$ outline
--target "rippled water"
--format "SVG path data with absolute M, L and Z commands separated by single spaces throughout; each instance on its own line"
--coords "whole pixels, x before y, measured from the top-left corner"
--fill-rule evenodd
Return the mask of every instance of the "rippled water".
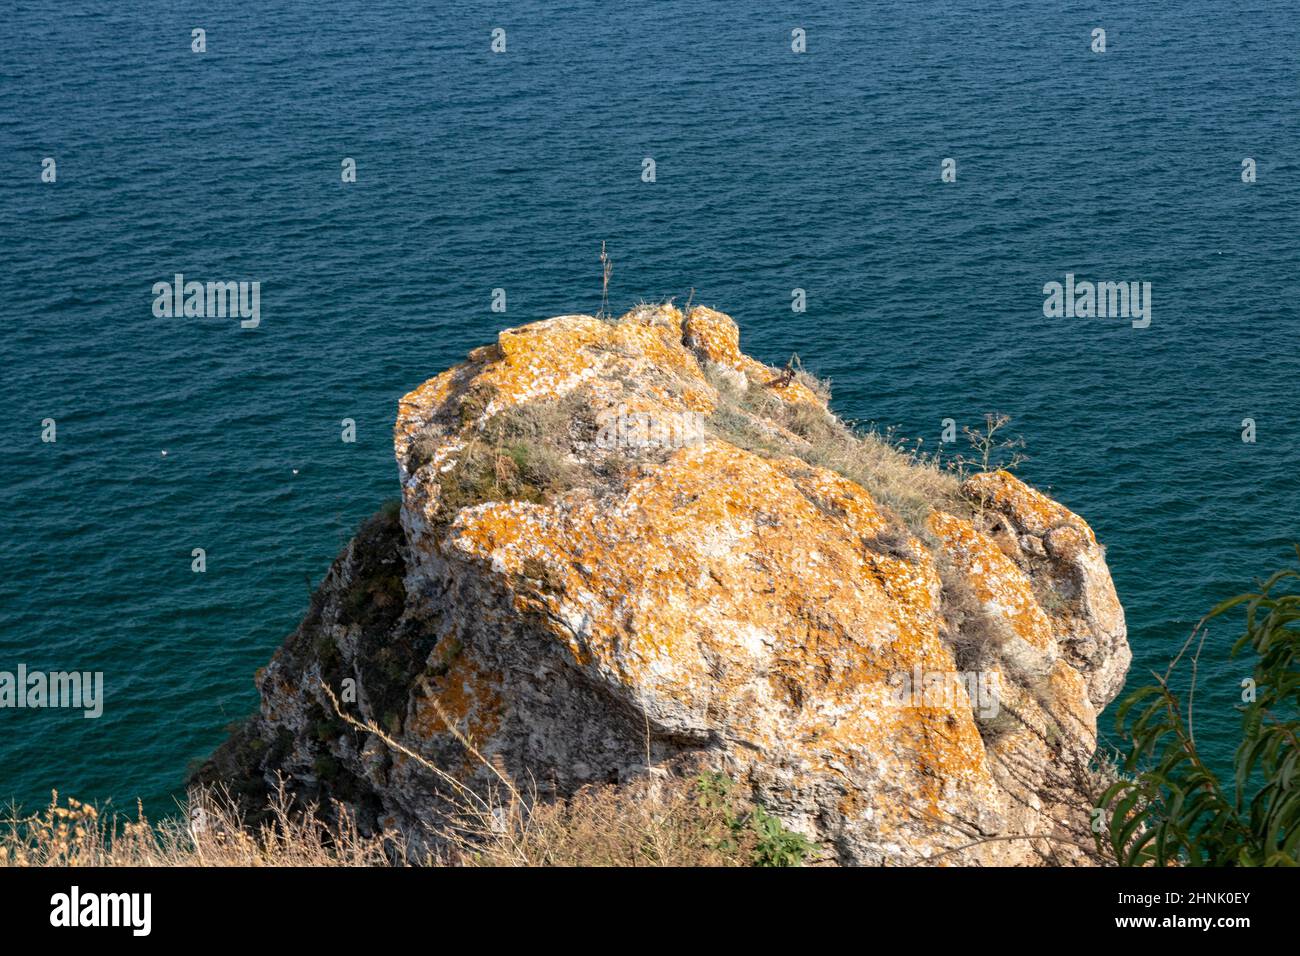
M 256 704 L 251 676 L 301 616 L 309 589 L 359 521 L 396 490 L 389 435 L 397 397 L 511 324 L 599 306 L 599 242 L 614 256 L 614 305 L 689 294 L 735 315 L 750 353 L 779 364 L 793 352 L 834 383 L 839 412 L 937 442 L 943 417 L 973 424 L 986 409 L 1012 414 L 1033 458 L 1022 474 L 1085 516 L 1103 540 L 1129 621 L 1137 674 L 1166 662 L 1200 612 L 1284 562 L 1300 532 L 1297 281 L 1300 276 L 1297 19 L 1288 4 L 1148 3 L 1126 13 L 1049 3 L 829 4 L 804 11 L 771 2 L 542 5 L 278 3 L 142 10 L 73 0 L 57 6 L 24 2 L 0 20 L 0 294 L 5 314 L 0 430 L 0 668 L 104 670 L 106 714 L 0 710 L 0 797 L 37 802 L 52 788 L 128 806 L 137 794 L 164 808 L 187 768 Z M 243 331 L 234 320 L 154 318 L 151 285 L 179 271 L 192 278 L 262 281 L 261 327 Z M 1140 331 L 1119 320 L 1043 318 L 1042 285 L 1065 276 L 1152 282 L 1153 323 Z M 1231 742 L 1239 666 L 1223 663 L 1230 632 L 1213 632 L 1197 736 L 1221 760 Z M 791 28 L 807 29 L 809 53 L 790 53 Z M 938 181 L 943 157 L 958 159 L 958 182 Z M 208 53 L 190 53 L 191 28 L 206 28 Z M 340 182 L 340 159 L 357 158 L 358 182 Z M 489 311 L 493 288 L 507 289 L 507 316 Z M 507 29 L 507 53 L 489 52 L 493 26 Z M 1241 159 L 1257 159 L 1259 182 L 1241 183 Z M 1107 53 L 1088 50 L 1094 26 L 1107 28 Z M 39 181 L 44 156 L 57 159 L 57 184 Z M 192 548 L 207 549 L 207 573 L 190 572 Z M 41 443 L 42 419 L 57 419 L 58 443 Z M 807 289 L 808 311 L 791 313 L 793 287 Z M 344 417 L 357 421 L 357 443 L 338 440 Z M 1244 417 L 1257 420 L 1258 443 L 1240 441 Z M 640 182 L 645 156 L 656 159 L 657 183 Z

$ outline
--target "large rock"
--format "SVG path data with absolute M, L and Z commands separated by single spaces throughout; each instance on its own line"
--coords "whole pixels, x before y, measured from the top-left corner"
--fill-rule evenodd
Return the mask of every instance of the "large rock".
M 513 329 L 401 399 L 395 433 L 402 505 L 369 523 L 334 564 L 305 621 L 259 676 L 262 711 L 238 737 L 239 773 L 258 781 L 283 772 L 303 794 L 341 799 L 366 822 L 420 833 L 445 810 L 446 791 L 420 765 L 372 736 L 351 733 L 334 717 L 317 683 L 356 682 L 355 713 L 474 787 L 487 786 L 499 771 L 552 797 L 592 784 L 625 781 L 648 770 L 722 769 L 747 785 L 766 808 L 847 863 L 915 863 L 982 839 L 1051 831 L 1068 805 L 1058 786 L 1095 748 L 1096 712 L 1118 693 L 1129 659 L 1123 617 L 1099 545 L 1084 521 L 1004 472 L 974 475 L 962 485 L 876 441 L 849 440 L 811 379 L 765 366 L 740 352 L 737 325 L 719 311 L 643 307 L 615 322 L 571 314 Z M 1031 840 L 997 839 L 944 855 L 946 862 L 992 863 L 1037 860 Z M 898 485 L 937 489 L 919 510 L 887 505 Z

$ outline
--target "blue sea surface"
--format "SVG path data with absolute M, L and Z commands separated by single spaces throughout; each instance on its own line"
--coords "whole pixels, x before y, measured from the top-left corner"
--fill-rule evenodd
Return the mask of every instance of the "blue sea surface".
M 303 615 L 310 589 L 361 520 L 398 492 L 390 436 L 398 397 L 511 325 L 600 306 L 600 242 L 613 256 L 612 307 L 690 295 L 737 318 L 745 351 L 775 365 L 797 352 L 808 369 L 833 380 L 836 411 L 938 444 L 943 418 L 974 426 L 991 409 L 1010 414 L 1032 457 L 1020 474 L 1088 519 L 1105 545 L 1136 655 L 1129 685 L 1168 663 L 1202 612 L 1285 563 L 1300 535 L 1300 162 L 1300 18 L 1293 3 L 834 2 L 452 3 L 15 3 L 0 18 L 0 301 L 5 314 L 0 389 L 0 668 L 104 671 L 103 718 L 66 710 L 0 710 L 0 799 L 40 805 L 53 787 L 84 799 L 167 810 L 188 769 L 257 705 L 251 677 Z M 1232 628 L 1211 627 L 1197 699 L 1197 741 L 1222 766 L 1234 741 L 1242 663 L 1228 660 Z M 261 322 L 154 316 L 152 286 L 179 273 L 191 279 L 261 281 Z M 1043 317 L 1043 285 L 1065 278 L 1152 283 L 1152 321 Z M 940 162 L 957 159 L 957 182 L 940 182 Z M 808 52 L 791 52 L 792 29 L 806 29 Z M 43 158 L 57 160 L 57 183 L 41 182 Z M 495 288 L 507 290 L 507 314 L 490 311 Z M 357 182 L 340 181 L 343 158 L 356 159 Z M 491 52 L 492 28 L 506 30 L 506 53 Z M 356 420 L 357 442 L 340 441 L 342 419 Z M 206 30 L 207 53 L 190 52 L 195 27 Z M 1106 29 L 1106 53 L 1090 50 L 1093 28 Z M 793 288 L 807 290 L 807 311 L 791 311 Z M 1257 161 L 1258 182 L 1242 183 L 1245 157 Z M 41 441 L 45 418 L 57 421 L 57 443 Z M 1244 418 L 1256 421 L 1257 442 L 1241 441 Z M 208 570 L 191 572 L 192 550 L 202 547 Z M 641 181 L 644 158 L 655 159 L 656 182 Z

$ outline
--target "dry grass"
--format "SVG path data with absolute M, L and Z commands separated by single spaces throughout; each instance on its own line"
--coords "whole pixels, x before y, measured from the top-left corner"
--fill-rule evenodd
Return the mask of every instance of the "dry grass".
M 560 803 L 533 802 L 524 813 L 508 811 L 485 828 L 480 813 L 457 821 L 463 837 L 455 854 L 458 864 L 476 866 L 751 866 L 757 838 L 751 829 L 737 829 L 735 810 L 706 803 L 691 781 L 646 779 L 620 787 L 606 786 L 587 789 Z
M 444 853 L 410 852 L 399 834 L 361 835 L 338 806 L 332 823 L 313 811 L 289 812 L 289 799 L 277 800 L 270 823 L 250 828 L 232 800 L 215 790 L 194 790 L 182 816 L 153 823 L 138 812 L 135 820 L 101 814 L 94 806 L 54 796 L 48 808 L 36 814 L 0 820 L 0 866 L 29 867 L 123 866 L 282 867 L 443 865 L 490 866 L 752 866 L 757 836 L 752 830 L 737 828 L 735 811 L 703 801 L 693 782 L 648 780 L 624 787 L 606 786 L 583 791 L 563 803 L 489 801 L 486 807 L 463 809 L 441 829 L 455 836 Z
M 362 835 L 344 809 L 336 805 L 328 823 L 315 809 L 290 811 L 291 799 L 282 789 L 272 805 L 269 822 L 251 827 L 230 797 L 219 790 L 195 789 L 179 816 L 152 823 L 138 809 L 134 819 L 100 813 L 94 806 L 54 795 L 49 806 L 39 813 L 0 820 L 0 866 L 23 867 L 229 867 L 233 866 L 280 867 L 446 865 L 487 866 L 752 866 L 757 834 L 738 825 L 737 809 L 704 800 L 694 781 L 649 779 L 629 786 L 590 788 L 561 803 L 486 797 L 481 805 L 468 799 L 438 831 L 450 837 L 440 852 L 416 851 L 397 833 Z
M 138 806 L 135 819 L 102 813 L 95 807 L 54 793 L 47 809 L 26 816 L 12 813 L 0 822 L 0 866 L 31 866 L 54 867 L 97 866 L 166 867 L 181 866 L 371 866 L 407 863 L 401 843 L 388 835 L 362 836 L 344 809 L 337 808 L 334 822 L 326 824 L 313 807 L 304 812 L 291 812 L 291 799 L 282 785 L 271 803 L 268 822 L 255 827 L 248 825 L 233 798 L 220 789 L 194 789 L 182 815 L 153 824 Z
M 910 444 L 896 438 L 892 431 L 857 430 L 827 411 L 808 404 L 786 403 L 769 390 L 751 385 L 741 391 L 735 379 L 714 366 L 706 366 L 706 374 L 721 396 L 719 405 L 708 421 L 716 436 L 764 457 L 791 456 L 838 473 L 862 486 L 879 502 L 897 513 L 913 532 L 927 542 L 931 537 L 925 526 L 925 519 L 937 506 L 961 515 L 971 509 L 958 493 L 960 478 L 940 461 L 939 455 L 922 453 L 919 440 Z M 830 397 L 829 385 L 798 368 L 792 376 L 825 400 Z

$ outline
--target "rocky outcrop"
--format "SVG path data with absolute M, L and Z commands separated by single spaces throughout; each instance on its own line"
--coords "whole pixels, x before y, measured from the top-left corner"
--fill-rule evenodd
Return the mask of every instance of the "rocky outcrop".
M 318 685 L 330 685 L 356 714 L 473 787 L 490 783 L 496 773 L 531 782 L 543 799 L 655 772 L 726 771 L 789 827 L 814 838 L 843 863 L 1002 863 L 1078 857 L 1025 835 L 1061 832 L 1095 743 L 1096 714 L 1120 689 L 1129 660 L 1124 621 L 1098 542 L 1084 520 L 1004 472 L 979 473 L 962 482 L 869 436 L 855 437 L 829 413 L 819 384 L 794 368 L 772 369 L 741 353 L 736 323 L 717 311 L 641 307 L 616 321 L 571 314 L 515 328 L 402 398 L 394 433 L 402 502 L 368 523 L 332 567 L 303 623 L 258 677 L 262 708 L 213 765 L 249 788 L 283 772 L 300 793 L 341 800 L 367 823 L 415 832 L 446 810 L 446 788 L 406 755 L 341 723 Z

